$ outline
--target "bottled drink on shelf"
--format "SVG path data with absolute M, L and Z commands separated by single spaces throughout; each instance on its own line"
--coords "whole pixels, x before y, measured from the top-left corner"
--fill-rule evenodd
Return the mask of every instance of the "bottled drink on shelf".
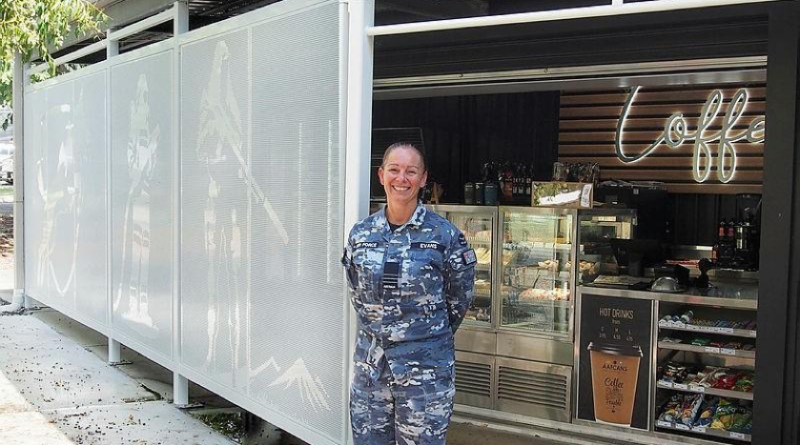
M 532 190 L 532 184 L 534 169 L 533 165 L 532 164 L 528 167 L 527 171 L 526 178 L 525 176 L 526 182 L 525 192 L 524 194 L 529 197 L 531 196 Z
M 514 176 L 512 168 L 512 164 L 510 162 L 506 162 L 499 170 L 498 182 L 502 188 L 502 195 L 504 200 L 509 201 L 513 200 L 513 182 Z
M 725 223 L 721 220 L 718 225 L 717 233 L 718 233 L 717 239 L 712 249 L 712 261 L 717 265 L 719 261 L 719 253 L 726 236 Z
M 735 245 L 735 223 L 733 219 L 730 219 L 726 227 L 726 239 L 729 244 L 734 245 Z

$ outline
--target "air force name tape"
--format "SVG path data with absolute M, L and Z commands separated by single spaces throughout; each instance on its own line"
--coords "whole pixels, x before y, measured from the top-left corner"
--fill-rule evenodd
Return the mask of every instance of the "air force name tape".
M 379 247 L 379 243 L 377 242 L 360 242 L 355 245 L 355 249 L 364 248 L 375 248 Z

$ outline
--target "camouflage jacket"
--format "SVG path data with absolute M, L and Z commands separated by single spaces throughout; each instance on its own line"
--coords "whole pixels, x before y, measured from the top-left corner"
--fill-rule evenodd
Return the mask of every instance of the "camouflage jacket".
M 345 267 L 353 306 L 357 314 L 359 329 L 355 353 L 356 379 L 363 378 L 374 381 L 387 363 L 396 379 L 407 378 L 416 371 L 453 366 L 453 336 L 473 299 L 474 266 L 477 258 L 461 232 L 448 221 L 420 204 L 408 222 L 392 233 L 390 229 L 383 209 L 356 224 L 351 231 L 342 260 Z

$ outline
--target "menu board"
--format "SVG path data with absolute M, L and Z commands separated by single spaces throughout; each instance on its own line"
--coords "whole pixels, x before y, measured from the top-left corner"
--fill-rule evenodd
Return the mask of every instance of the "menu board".
M 580 311 L 578 397 L 577 418 L 628 428 L 649 429 L 649 397 L 651 381 L 652 332 L 653 302 L 649 300 L 598 296 L 583 291 Z

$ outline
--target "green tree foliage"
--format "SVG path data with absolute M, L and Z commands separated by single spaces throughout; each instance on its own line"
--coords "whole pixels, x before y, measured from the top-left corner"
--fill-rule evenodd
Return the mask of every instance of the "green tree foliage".
M 106 16 L 86 0 L 0 0 L 0 107 L 10 107 L 12 98 L 12 63 L 15 52 L 22 53 L 23 61 L 28 62 L 35 56 L 50 64 L 49 75 L 56 74 L 56 69 L 49 50 L 60 48 L 71 32 L 77 37 L 89 33 L 99 32 L 99 24 Z M 1 123 L 4 128 L 10 123 L 6 121 Z

